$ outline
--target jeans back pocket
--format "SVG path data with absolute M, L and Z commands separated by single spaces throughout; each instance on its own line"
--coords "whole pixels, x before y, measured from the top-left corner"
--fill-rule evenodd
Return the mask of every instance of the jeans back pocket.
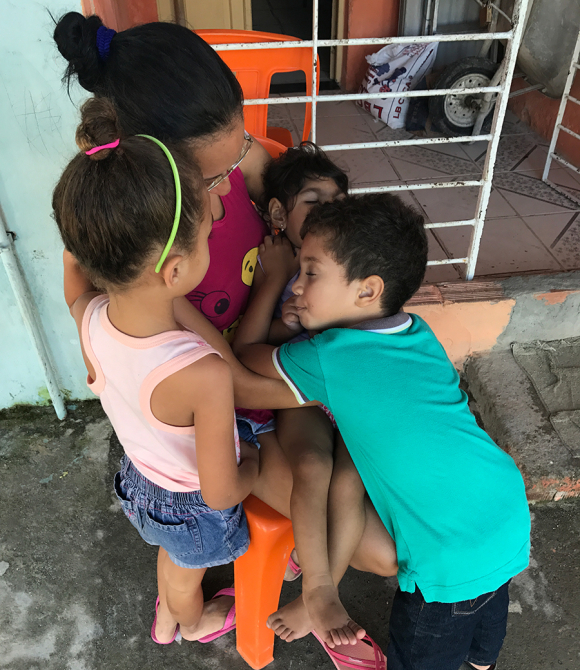
M 141 517 L 136 503 L 130 500 L 127 495 L 127 490 L 123 486 L 121 480 L 121 472 L 117 472 L 114 479 L 114 491 L 125 515 L 136 529 L 141 533 L 142 529 Z
M 203 545 L 197 519 L 194 515 L 174 514 L 158 509 L 152 500 L 144 512 L 144 536 L 147 541 L 160 545 L 170 554 L 177 556 L 185 556 L 191 554 L 200 554 L 203 550 Z
M 483 607 L 496 595 L 497 591 L 496 591 L 481 595 L 473 599 L 453 603 L 452 608 L 452 616 L 464 616 L 473 614 Z

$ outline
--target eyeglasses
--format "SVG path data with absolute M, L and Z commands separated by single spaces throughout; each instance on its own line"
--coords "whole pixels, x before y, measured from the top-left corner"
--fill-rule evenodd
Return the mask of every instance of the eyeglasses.
M 204 180 L 208 191 L 210 191 L 216 187 L 229 177 L 231 173 L 235 170 L 246 156 L 250 150 L 254 141 L 253 137 L 244 130 L 244 144 L 240 155 L 237 161 L 224 173 L 210 180 Z

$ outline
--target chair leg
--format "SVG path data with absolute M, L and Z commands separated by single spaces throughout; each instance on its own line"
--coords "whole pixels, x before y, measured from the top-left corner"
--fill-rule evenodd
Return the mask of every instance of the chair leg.
M 236 599 L 237 643 L 237 650 L 247 663 L 255 670 L 259 670 L 273 661 L 274 632 L 266 626 L 267 617 L 278 608 L 279 598 L 286 566 L 294 543 L 291 522 L 257 499 L 251 496 L 244 504 L 248 521 L 251 541 L 249 549 L 243 556 L 236 560 L 234 566 Z

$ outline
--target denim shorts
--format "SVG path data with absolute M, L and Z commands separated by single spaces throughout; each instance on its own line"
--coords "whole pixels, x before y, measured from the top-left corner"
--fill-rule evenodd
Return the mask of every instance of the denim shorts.
M 114 489 L 126 516 L 147 544 L 163 547 L 175 565 L 186 568 L 207 568 L 230 563 L 245 553 L 249 545 L 249 534 L 245 514 L 241 503 L 229 509 L 218 511 L 211 509 L 204 501 L 200 491 L 184 492 L 174 492 L 163 489 L 144 477 L 135 467 L 126 454 L 121 461 L 121 471 L 115 475 Z
M 493 665 L 496 661 L 505 638 L 509 603 L 508 582 L 495 591 L 484 594 L 474 599 L 455 603 L 426 602 L 417 586 L 413 594 L 398 589 L 394 599 L 390 622 L 390 640 L 387 650 L 387 670 L 458 670 L 464 661 L 479 665 Z
M 259 423 L 246 416 L 236 413 L 236 422 L 239 438 L 241 440 L 261 448 L 258 440 L 258 435 L 275 430 L 275 420 L 271 420 L 264 424 Z

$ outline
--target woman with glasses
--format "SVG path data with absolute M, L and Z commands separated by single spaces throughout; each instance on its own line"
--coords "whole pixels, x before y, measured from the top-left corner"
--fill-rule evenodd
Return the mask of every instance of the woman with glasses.
M 256 434 L 273 429 L 272 412 L 257 410 L 296 406 L 296 402 L 283 382 L 270 380 L 251 373 L 235 359 L 227 342 L 231 340 L 249 299 L 258 249 L 269 229 L 251 204 L 263 195 L 262 173 L 270 157 L 264 148 L 244 131 L 241 88 L 234 75 L 211 46 L 186 27 L 167 23 L 150 23 L 117 33 L 105 27 L 98 16 L 85 17 L 72 11 L 61 18 L 54 31 L 54 38 L 60 52 L 68 62 L 64 80 L 69 84 L 75 77 L 83 88 L 96 96 L 109 98 L 115 106 L 123 136 L 146 134 L 168 143 L 184 145 L 202 172 L 210 197 L 214 223 L 209 241 L 210 267 L 202 282 L 175 307 L 180 322 L 198 333 L 223 355 L 233 370 L 236 405 L 253 410 L 241 410 L 239 426 L 241 439 L 258 444 Z M 258 437 L 261 448 L 261 474 L 254 493 L 287 516 L 291 476 L 273 432 L 264 432 Z M 73 258 L 64 251 L 65 293 L 91 286 Z

